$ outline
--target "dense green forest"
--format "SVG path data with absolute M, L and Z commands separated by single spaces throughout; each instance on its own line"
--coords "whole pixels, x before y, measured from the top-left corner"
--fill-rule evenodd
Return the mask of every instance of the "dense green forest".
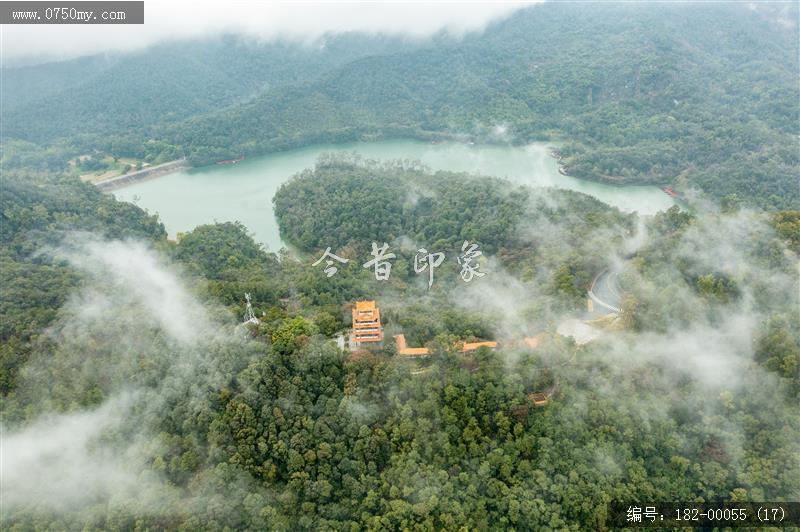
M 355 260 L 329 278 L 308 260 L 265 253 L 237 222 L 202 226 L 170 243 L 156 218 L 69 177 L 49 184 L 13 179 L 3 183 L 3 413 L 6 448 L 46 454 L 51 438 L 70 449 L 63 461 L 13 463 L 4 474 L 17 488 L 6 495 L 3 529 L 420 529 L 603 529 L 608 526 L 607 503 L 613 500 L 796 500 L 800 493 L 798 461 L 800 332 L 797 316 L 797 241 L 800 213 L 756 214 L 746 211 L 694 215 L 675 208 L 642 222 L 577 193 L 519 188 L 503 181 L 458 174 L 428 176 L 419 166 L 327 158 L 283 187 L 275 201 L 285 235 L 311 253 L 326 245 L 344 254 L 379 236 L 399 247 L 390 282 L 380 283 Z M 627 299 L 622 313 L 595 342 L 580 345 L 556 333 L 556 321 L 577 311 L 578 301 L 565 305 L 564 274 L 598 267 L 599 249 L 624 252 Z M 485 239 L 487 276 L 468 285 L 443 273 L 430 291 L 419 281 L 401 248 L 404 237 L 446 247 L 452 242 L 439 234 Z M 355 359 L 336 347 L 333 337 L 349 325 L 348 304 L 366 296 L 379 301 L 387 333 L 404 332 L 417 345 L 429 345 L 434 356 L 420 363 L 399 360 L 391 343 Z M 458 354 L 460 340 L 496 337 L 502 348 Z M 251 292 L 260 325 L 241 327 L 244 291 Z M 509 339 L 538 332 L 545 341 L 535 350 L 515 346 Z M 527 395 L 550 389 L 550 405 L 534 408 Z M 351 225 L 324 240 L 314 236 L 328 224 Z M 585 291 L 580 273 L 565 284 Z M 340 193 L 341 203 L 321 199 Z
M 798 5 L 790 3 L 658 3 L 552 1 L 519 9 L 477 32 L 417 38 L 343 31 L 304 43 L 229 35 L 163 42 L 142 50 L 2 69 L 0 161 L 0 435 L 3 455 L 0 529 L 14 532 L 48 530 L 614 530 L 609 502 L 800 501 L 800 113 Z M 682 199 L 654 216 L 623 211 L 576 191 L 522 186 L 494 176 L 431 170 L 416 160 L 372 161 L 355 154 L 325 156 L 284 182 L 264 211 L 273 210 L 287 248 L 269 253 L 242 222 L 224 219 L 176 233 L 154 213 L 101 192 L 79 176 L 187 157 L 196 166 L 328 142 L 387 138 L 523 145 L 537 140 L 552 143 L 564 173 L 608 183 L 672 186 Z M 380 312 L 385 341 L 351 348 L 347 341 L 355 301 L 375 300 Z M 384 243 L 392 269 L 383 281 L 368 261 Z M 392 338 L 399 334 L 430 355 L 416 360 L 402 355 Z M 603 308 L 593 291 L 613 274 L 614 307 Z M 497 346 L 465 351 L 464 343 L 492 340 Z M 327 267 L 325 250 L 345 260 Z M 465 276 L 467 263 L 482 275 Z M 248 320 L 246 297 L 257 320 Z
M 650 183 L 704 191 L 716 200 L 776 209 L 798 208 L 798 70 L 797 6 L 792 4 L 659 4 L 550 2 L 525 9 L 477 34 L 458 39 L 440 36 L 423 43 L 356 34 L 327 38 L 321 47 L 286 44 L 257 45 L 234 38 L 163 46 L 110 59 L 75 59 L 68 69 L 62 64 L 5 69 L 3 163 L 6 171 L 27 174 L 61 172 L 78 157 L 110 155 L 159 162 L 187 155 L 195 165 L 324 142 L 393 137 L 450 138 L 519 143 L 550 138 L 566 141 L 562 152 L 565 169 L 576 176 L 615 183 Z
M 441 266 L 443 278 L 452 280 L 458 277 L 458 265 L 454 258 L 459 255 L 463 242 L 467 241 L 499 260 L 503 269 L 529 281 L 536 278 L 562 303 L 573 306 L 581 303 L 593 275 L 603 267 L 604 258 L 595 250 L 618 243 L 633 230 L 636 220 L 586 195 L 558 189 L 535 189 L 514 185 L 500 179 L 439 171 L 433 174 L 418 163 L 365 161 L 357 157 L 331 156 L 319 159 L 315 167 L 295 176 L 280 188 L 273 200 L 276 214 L 285 238 L 299 249 L 320 256 L 328 246 L 350 257 L 369 257 L 372 243 L 393 243 L 392 252 L 398 255 L 399 268 L 409 280 L 414 278 L 413 259 L 420 248 L 443 253 L 451 260 Z M 539 230 L 545 223 L 559 227 L 559 231 L 547 232 Z M 445 281 L 445 290 L 453 286 Z

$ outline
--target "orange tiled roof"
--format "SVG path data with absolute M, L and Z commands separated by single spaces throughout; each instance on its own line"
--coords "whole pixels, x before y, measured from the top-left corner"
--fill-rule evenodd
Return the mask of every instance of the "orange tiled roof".
M 496 348 L 498 343 L 494 341 L 483 341 L 481 342 L 464 343 L 461 352 L 467 352 L 476 350 L 481 347 Z
M 399 334 L 394 336 L 398 355 L 405 356 L 422 356 L 430 354 L 430 350 L 427 348 L 417 347 L 419 348 L 411 348 L 407 347 L 407 344 L 405 339 L 404 334 Z
M 380 313 L 374 301 L 369 300 L 367 301 L 357 301 L 352 310 L 352 333 L 354 341 L 359 342 L 378 342 L 383 340 L 383 332 L 380 320 Z
M 401 351 L 398 351 L 398 354 L 402 356 L 421 356 L 430 354 L 430 349 L 422 347 L 417 348 L 407 348 Z
M 376 309 L 376 305 L 374 300 L 367 300 L 365 301 L 357 301 L 355 304 L 355 310 L 359 312 L 370 311 Z
M 545 405 L 549 402 L 549 398 L 546 394 L 539 392 L 531 393 L 528 396 L 529 401 L 536 406 L 541 406 Z

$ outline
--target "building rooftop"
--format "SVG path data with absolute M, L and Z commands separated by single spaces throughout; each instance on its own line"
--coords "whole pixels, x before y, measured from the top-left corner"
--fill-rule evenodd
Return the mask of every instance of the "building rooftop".
M 464 343 L 461 352 L 468 352 L 476 350 L 481 347 L 487 347 L 493 349 L 497 347 L 497 341 L 482 341 L 479 342 Z
M 367 300 L 365 301 L 357 301 L 355 304 L 355 310 L 358 312 L 368 312 L 376 310 L 376 305 L 374 300 Z
M 415 348 L 413 347 L 408 347 L 403 333 L 394 336 L 398 355 L 403 356 L 411 357 L 426 356 L 430 354 L 430 350 L 428 348 L 420 347 Z
M 528 394 L 528 400 L 535 406 L 543 406 L 548 404 L 549 400 L 548 396 L 544 393 L 538 392 Z
M 379 342 L 383 340 L 383 331 L 380 319 L 380 313 L 374 301 L 368 300 L 366 301 L 356 301 L 352 311 L 352 325 L 351 340 L 357 344 L 364 342 Z

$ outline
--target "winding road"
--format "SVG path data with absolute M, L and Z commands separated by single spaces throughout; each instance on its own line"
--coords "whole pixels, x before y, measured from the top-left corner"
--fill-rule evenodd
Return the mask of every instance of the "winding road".
M 619 269 L 607 269 L 600 272 L 594 279 L 588 292 L 588 296 L 594 302 L 594 313 L 601 314 L 619 313 L 621 311 L 622 297 L 622 291 L 619 284 Z

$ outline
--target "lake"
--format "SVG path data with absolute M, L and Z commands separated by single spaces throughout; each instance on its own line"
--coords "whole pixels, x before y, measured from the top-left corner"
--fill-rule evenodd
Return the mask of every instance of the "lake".
M 272 198 L 281 184 L 298 172 L 313 165 L 319 155 L 326 152 L 356 152 L 369 159 L 417 159 L 434 170 L 464 171 L 506 178 L 515 182 L 532 186 L 551 186 L 585 193 L 625 211 L 637 211 L 642 214 L 651 214 L 674 205 L 674 200 L 656 186 L 615 186 L 582 180 L 560 174 L 556 160 L 548 154 L 549 143 L 534 143 L 524 146 L 469 145 L 452 142 L 434 144 L 411 140 L 388 140 L 376 142 L 360 142 L 329 145 L 316 145 L 246 160 L 236 164 L 213 166 L 181 171 L 148 181 L 139 182 L 113 192 L 118 199 L 133 202 L 152 213 L 158 213 L 171 237 L 202 224 L 237 220 L 243 223 L 253 235 L 271 251 L 278 251 L 283 245 L 272 209 Z

